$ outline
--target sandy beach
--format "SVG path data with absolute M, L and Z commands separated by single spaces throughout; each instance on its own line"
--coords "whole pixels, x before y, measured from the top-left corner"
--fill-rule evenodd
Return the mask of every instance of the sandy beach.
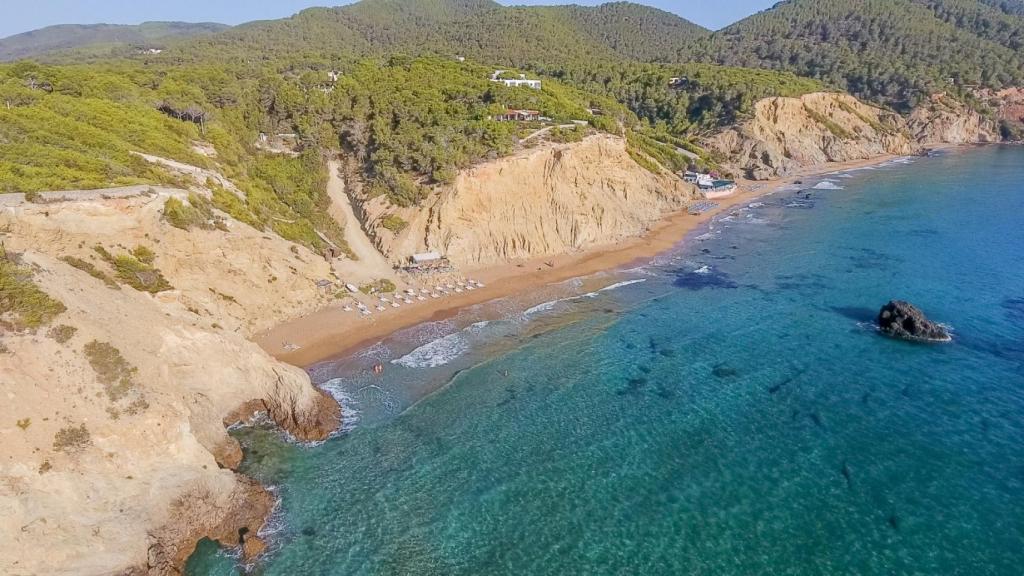
M 341 305 L 330 307 L 301 318 L 286 322 L 256 336 L 255 342 L 274 357 L 289 364 L 306 367 L 324 361 L 341 357 L 385 339 L 392 333 L 421 323 L 449 318 L 463 308 L 522 293 L 547 285 L 627 266 L 639 260 L 651 258 L 676 246 L 691 232 L 722 214 L 802 179 L 820 176 L 833 172 L 865 167 L 883 163 L 896 156 L 886 155 L 863 160 L 817 166 L 785 178 L 761 182 L 740 180 L 738 193 L 716 201 L 719 207 L 697 216 L 683 212 L 670 215 L 658 222 L 645 235 L 609 246 L 596 247 L 583 252 L 509 263 L 497 266 L 459 271 L 465 276 L 481 281 L 486 287 L 379 313 L 369 318 L 361 318 L 356 313 L 344 311 Z

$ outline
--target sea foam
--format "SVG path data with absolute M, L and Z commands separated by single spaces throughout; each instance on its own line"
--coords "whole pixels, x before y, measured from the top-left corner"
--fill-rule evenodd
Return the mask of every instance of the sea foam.
M 813 186 L 813 189 L 820 190 L 843 190 L 844 188 L 838 185 L 834 182 L 829 180 L 825 180 Z
M 391 363 L 409 368 L 419 369 L 424 368 L 434 368 L 446 365 L 462 355 L 470 348 L 470 335 L 481 330 L 490 323 L 486 321 L 482 321 L 473 324 L 462 330 L 431 341 L 415 349 L 404 356 L 391 361 Z

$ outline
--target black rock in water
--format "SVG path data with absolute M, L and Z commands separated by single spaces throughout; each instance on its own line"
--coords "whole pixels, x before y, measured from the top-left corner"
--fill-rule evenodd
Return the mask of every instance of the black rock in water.
M 891 301 L 882 308 L 877 318 L 877 324 L 883 333 L 892 337 L 915 341 L 946 342 L 951 340 L 951 336 L 946 328 L 941 325 L 927 319 L 923 313 L 910 303 L 903 301 Z

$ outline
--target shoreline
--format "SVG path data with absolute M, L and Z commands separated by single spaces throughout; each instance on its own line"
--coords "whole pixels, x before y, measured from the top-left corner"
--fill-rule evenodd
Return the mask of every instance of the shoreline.
M 342 310 L 340 306 L 330 307 L 278 325 L 254 336 L 253 340 L 270 355 L 283 362 L 306 368 L 319 363 L 344 357 L 385 339 L 398 331 L 424 323 L 449 319 L 465 308 L 512 296 L 568 280 L 623 268 L 637 261 L 652 258 L 677 246 L 692 232 L 739 205 L 773 193 L 802 179 L 825 176 L 831 173 L 878 165 L 899 157 L 895 155 L 881 155 L 867 159 L 814 166 L 784 178 L 765 181 L 738 180 L 739 191 L 732 196 L 717 200 L 717 208 L 696 216 L 683 212 L 668 214 L 652 225 L 646 234 L 613 244 L 593 247 L 579 253 L 544 257 L 467 270 L 463 274 L 484 281 L 486 287 L 437 301 L 430 301 L 389 313 L 366 321 Z

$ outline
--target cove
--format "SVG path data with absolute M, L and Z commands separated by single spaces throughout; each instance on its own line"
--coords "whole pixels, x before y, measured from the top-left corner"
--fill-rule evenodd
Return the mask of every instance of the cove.
M 633 270 L 608 275 L 608 291 L 565 285 L 541 306 L 511 300 L 492 304 L 487 319 L 423 326 L 345 360 L 311 368 L 314 378 L 340 397 L 357 416 L 344 434 L 318 446 L 296 446 L 261 428 L 237 432 L 247 453 L 242 471 L 275 488 L 282 499 L 269 536 L 271 551 L 253 571 L 262 575 L 452 574 L 1019 574 L 1024 558 L 1024 198 L 1024 147 L 985 147 L 824 177 L 759 200 L 716 221 L 675 250 Z M 870 327 L 878 308 L 893 297 L 909 300 L 955 331 L 951 344 L 924 346 L 884 339 Z M 189 575 L 238 574 L 234 560 L 204 545 L 188 564 Z M 382 379 L 366 371 L 377 361 L 388 366 Z

